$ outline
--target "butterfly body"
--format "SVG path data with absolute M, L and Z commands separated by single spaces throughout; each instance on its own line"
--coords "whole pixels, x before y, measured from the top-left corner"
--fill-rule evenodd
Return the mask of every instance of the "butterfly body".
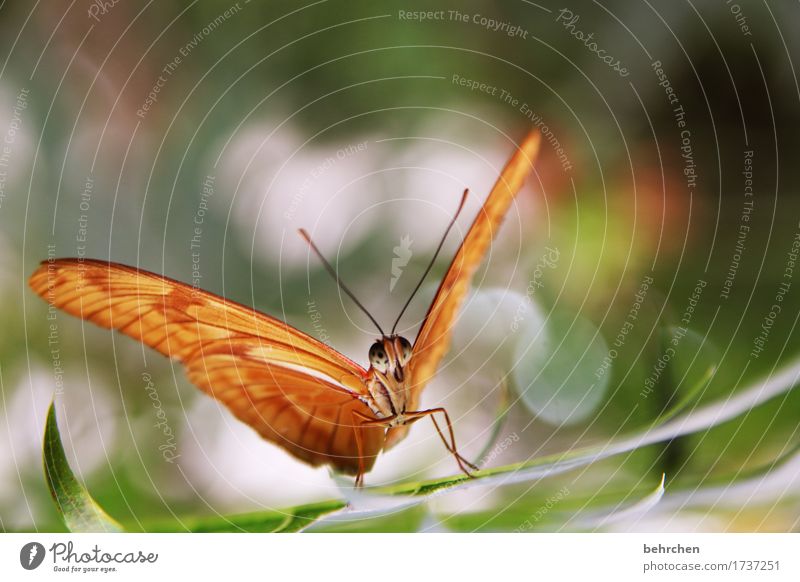
M 412 423 L 429 415 L 445 446 L 465 473 L 474 467 L 457 452 L 452 424 L 444 408 L 419 409 L 420 393 L 435 373 L 450 344 L 453 324 L 473 276 L 531 167 L 539 146 L 539 134 L 529 134 L 504 169 L 459 248 L 425 316 L 414 344 L 400 335 L 383 335 L 369 350 L 370 365 L 366 369 L 324 343 L 275 318 L 238 303 L 155 273 L 115 263 L 86 259 L 47 259 L 32 275 L 28 283 L 49 305 L 105 328 L 114 329 L 137 340 L 181 364 L 191 382 L 227 407 L 237 418 L 297 458 L 313 466 L 330 466 L 345 474 L 356 475 L 356 485 L 362 484 L 364 474 L 372 468 L 379 453 L 402 441 Z M 437 416 L 445 423 L 442 431 Z
M 393 418 L 387 429 L 404 423 L 404 415 L 407 411 L 408 395 L 406 366 L 412 354 L 412 348 L 410 342 L 401 336 L 394 335 L 383 337 L 374 344 L 369 351 L 370 367 L 368 371 L 369 378 L 366 384 L 369 396 L 364 396 L 364 401 L 379 418 Z

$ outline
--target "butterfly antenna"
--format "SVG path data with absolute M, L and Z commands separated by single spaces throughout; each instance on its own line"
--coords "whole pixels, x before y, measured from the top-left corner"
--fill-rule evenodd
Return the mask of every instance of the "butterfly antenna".
M 422 285 L 426 277 L 432 268 L 440 252 L 449 233 L 456 221 L 466 202 L 469 190 L 465 189 L 463 193 L 461 201 L 456 211 L 446 229 L 432 257 L 430 262 L 416 286 L 403 307 L 394 324 L 392 330 L 392 335 L 394 335 L 396 328 L 404 313 L 413 299 L 415 295 Z
M 364 306 L 355 296 L 343 282 L 336 271 L 325 258 L 314 243 L 305 229 L 299 229 L 299 233 L 303 237 L 320 260 L 328 272 L 335 280 L 340 289 L 346 293 L 351 299 L 368 317 L 377 328 L 382 336 L 386 336 L 381 327 L 375 319 Z

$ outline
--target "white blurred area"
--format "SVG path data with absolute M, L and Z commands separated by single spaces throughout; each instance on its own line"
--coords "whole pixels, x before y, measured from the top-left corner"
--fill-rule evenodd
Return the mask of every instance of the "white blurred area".
M 430 256 L 458 205 L 463 189 L 469 188 L 471 193 L 464 211 L 452 233 L 450 242 L 461 240 L 513 149 L 513 143 L 502 141 L 494 133 L 489 140 L 442 140 L 442 129 L 431 127 L 430 131 L 416 131 L 414 135 L 362 135 L 345 141 L 305 139 L 290 129 L 253 125 L 235 134 L 222 153 L 219 190 L 231 196 L 219 210 L 227 212 L 231 203 L 235 236 L 247 237 L 241 243 L 253 250 L 254 258 L 305 269 L 309 255 L 307 247 L 295 231 L 300 228 L 307 229 L 321 250 L 332 259 L 344 250 L 353 248 L 376 231 L 391 233 L 393 240 L 408 234 L 413 241 L 412 252 Z M 515 230 L 520 231 L 520 217 L 513 207 L 507 219 Z M 391 258 L 391 249 L 387 249 L 387 267 Z M 439 261 L 448 261 L 444 252 Z
M 17 238 L 23 227 L 22 212 L 25 208 L 30 177 L 29 168 L 35 150 L 36 120 L 30 111 L 30 94 L 22 92 L 20 87 L 14 87 L 6 83 L 0 82 L 0 147 L 5 163 L 0 164 L 0 297 L 7 301 L 18 301 L 18 290 L 11 287 L 17 282 L 20 271 L 20 257 Z
M 12 252 L 12 248 L 10 242 L 4 234 L 0 231 L 0 297 L 10 298 L 14 295 L 16 290 L 11 289 L 15 279 L 14 274 L 19 272 L 18 257 Z
M 33 362 L 30 373 L 17 373 L 12 387 L 7 384 L 10 374 L 3 370 L 3 400 L 0 415 L 0 504 L 4 526 L 9 529 L 26 528 L 43 522 L 44 510 L 40 503 L 51 503 L 50 499 L 34 498 L 28 494 L 32 482 L 44 479 L 42 464 L 42 442 L 47 411 L 53 398 L 54 375 L 47 363 Z M 107 471 L 110 460 L 116 453 L 118 424 L 122 415 L 119 404 L 98 374 L 93 374 L 91 384 L 85 381 L 86 375 L 72 364 L 64 372 L 64 393 L 55 396 L 57 417 L 63 446 L 73 471 L 79 479 L 84 479 L 96 471 Z

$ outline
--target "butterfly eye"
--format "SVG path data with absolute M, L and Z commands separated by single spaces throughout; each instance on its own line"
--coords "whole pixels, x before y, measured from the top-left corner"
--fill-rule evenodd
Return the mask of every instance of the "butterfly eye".
M 399 337 L 401 359 L 403 364 L 407 363 L 411 357 L 412 353 L 412 347 L 410 342 L 406 339 L 402 337 Z
M 378 371 L 382 373 L 386 372 L 388 368 L 388 357 L 382 343 L 377 342 L 369 349 L 369 359 L 372 366 Z

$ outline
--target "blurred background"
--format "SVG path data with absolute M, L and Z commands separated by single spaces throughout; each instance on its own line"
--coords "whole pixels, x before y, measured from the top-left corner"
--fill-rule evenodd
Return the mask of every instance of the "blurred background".
M 388 327 L 418 281 L 466 187 L 471 196 L 428 279 L 398 329 L 412 339 L 450 259 L 515 145 L 534 126 L 544 134 L 540 158 L 483 264 L 457 325 L 453 348 L 422 402 L 450 410 L 462 453 L 496 467 L 603 442 L 642 429 L 688 398 L 692 407 L 722 403 L 797 359 L 800 282 L 795 268 L 800 243 L 798 34 L 800 9 L 793 3 L 725 2 L 502 2 L 228 2 L 53 2 L 0 4 L 0 530 L 63 531 L 41 472 L 41 440 L 46 410 L 55 393 L 62 436 L 72 467 L 101 505 L 134 530 L 146 522 L 281 508 L 342 495 L 328 470 L 310 468 L 265 441 L 185 380 L 180 367 L 125 337 L 55 313 L 26 287 L 29 274 L 48 256 L 84 256 L 135 265 L 223 295 L 285 320 L 364 364 L 376 331 L 328 276 L 295 231 L 304 227 L 378 321 Z M 453 494 L 376 522 L 348 524 L 352 529 L 449 530 L 792 531 L 800 518 L 800 460 L 791 453 L 798 441 L 800 394 L 789 390 L 723 423 L 550 478 Z M 400 446 L 380 458 L 366 482 L 376 484 L 456 474 L 457 470 L 428 423 L 418 423 Z M 639 491 L 654 489 L 664 472 L 666 495 L 652 508 L 589 526 L 572 517 L 587 508 L 621 507 Z

